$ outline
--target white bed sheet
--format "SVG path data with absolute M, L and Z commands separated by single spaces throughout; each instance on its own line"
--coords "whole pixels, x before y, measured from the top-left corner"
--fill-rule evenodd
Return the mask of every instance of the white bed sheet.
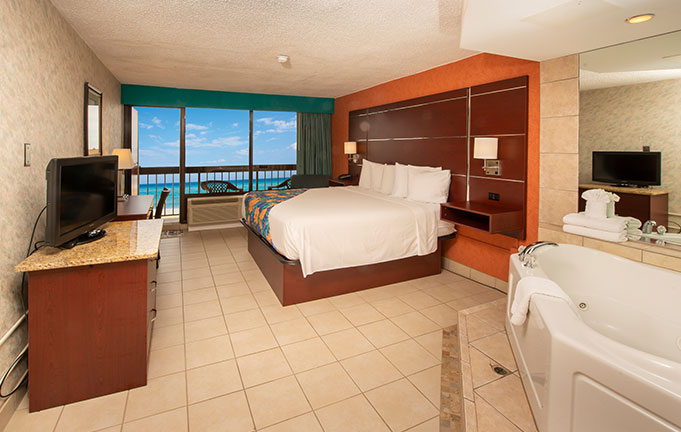
M 320 271 L 378 263 L 418 255 L 427 255 L 437 250 L 437 239 L 440 229 L 451 234 L 453 226 L 439 226 L 439 205 L 412 201 L 393 197 L 355 186 L 311 189 L 272 208 L 269 214 L 270 233 L 273 246 L 288 258 L 300 261 L 304 276 Z

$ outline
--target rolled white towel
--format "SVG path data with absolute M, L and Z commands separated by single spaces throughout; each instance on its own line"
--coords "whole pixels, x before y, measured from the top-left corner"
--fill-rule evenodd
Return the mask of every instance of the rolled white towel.
M 588 217 L 596 219 L 606 219 L 609 215 L 614 215 L 613 194 L 602 189 L 591 189 L 583 192 L 581 197 L 586 200 L 585 215 Z
M 583 192 L 581 196 L 584 199 L 588 202 L 593 202 L 608 203 L 612 201 L 611 194 L 602 189 L 590 189 Z
M 618 232 L 612 232 L 589 228 L 582 226 L 573 225 L 569 224 L 565 224 L 563 227 L 563 231 L 574 234 L 583 236 L 590 237 L 602 240 L 616 242 L 627 242 L 627 234 L 625 230 Z
M 615 218 L 597 219 L 588 217 L 584 214 L 580 213 L 572 213 L 564 216 L 563 219 L 564 224 L 580 226 L 610 232 L 620 232 L 626 230 L 628 221 L 624 218 Z
M 532 276 L 528 276 L 521 279 L 516 286 L 513 302 L 511 306 L 511 324 L 518 326 L 524 324 L 529 308 L 530 301 L 534 295 L 544 295 L 559 298 L 565 300 L 575 310 L 574 305 L 569 297 L 556 283 L 549 279 Z

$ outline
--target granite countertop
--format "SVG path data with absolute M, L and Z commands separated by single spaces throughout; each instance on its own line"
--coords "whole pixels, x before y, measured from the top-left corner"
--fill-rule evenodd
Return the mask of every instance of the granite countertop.
M 613 186 L 605 184 L 588 183 L 586 184 L 579 184 L 579 188 L 590 189 L 595 189 L 599 188 L 611 192 L 615 192 L 640 195 L 646 195 L 650 196 L 668 194 L 672 192 L 668 190 L 655 187 L 642 188 L 628 187 L 623 187 Z
M 154 220 L 144 220 L 113 222 L 103 227 L 107 231 L 107 235 L 100 239 L 91 243 L 78 245 L 71 249 L 61 249 L 50 247 L 43 247 L 13 268 L 15 272 L 27 272 L 99 264 L 148 259 L 156 257 L 158 253 L 163 222 L 160 218 Z

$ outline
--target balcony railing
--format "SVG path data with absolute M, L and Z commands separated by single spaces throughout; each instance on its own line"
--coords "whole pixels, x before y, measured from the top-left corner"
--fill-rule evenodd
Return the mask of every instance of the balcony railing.
M 181 195 L 180 190 L 179 167 L 139 167 L 139 195 L 154 195 L 154 207 L 164 187 L 170 190 L 163 213 L 164 216 L 179 215 Z M 240 166 L 196 167 L 186 167 L 185 180 L 185 195 L 210 194 L 200 187 L 201 182 L 208 180 L 224 180 L 229 181 L 246 192 L 249 192 L 249 165 Z M 252 190 L 265 190 L 271 186 L 275 186 L 296 173 L 296 164 L 285 164 L 283 165 L 253 165 L 253 175 Z

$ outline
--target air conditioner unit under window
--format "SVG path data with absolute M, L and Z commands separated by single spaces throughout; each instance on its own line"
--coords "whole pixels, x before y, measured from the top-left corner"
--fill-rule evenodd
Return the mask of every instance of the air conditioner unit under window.
M 188 225 L 194 225 L 215 224 L 235 222 L 239 220 L 241 216 L 241 207 L 244 196 L 219 196 L 217 197 L 200 197 L 188 199 Z

